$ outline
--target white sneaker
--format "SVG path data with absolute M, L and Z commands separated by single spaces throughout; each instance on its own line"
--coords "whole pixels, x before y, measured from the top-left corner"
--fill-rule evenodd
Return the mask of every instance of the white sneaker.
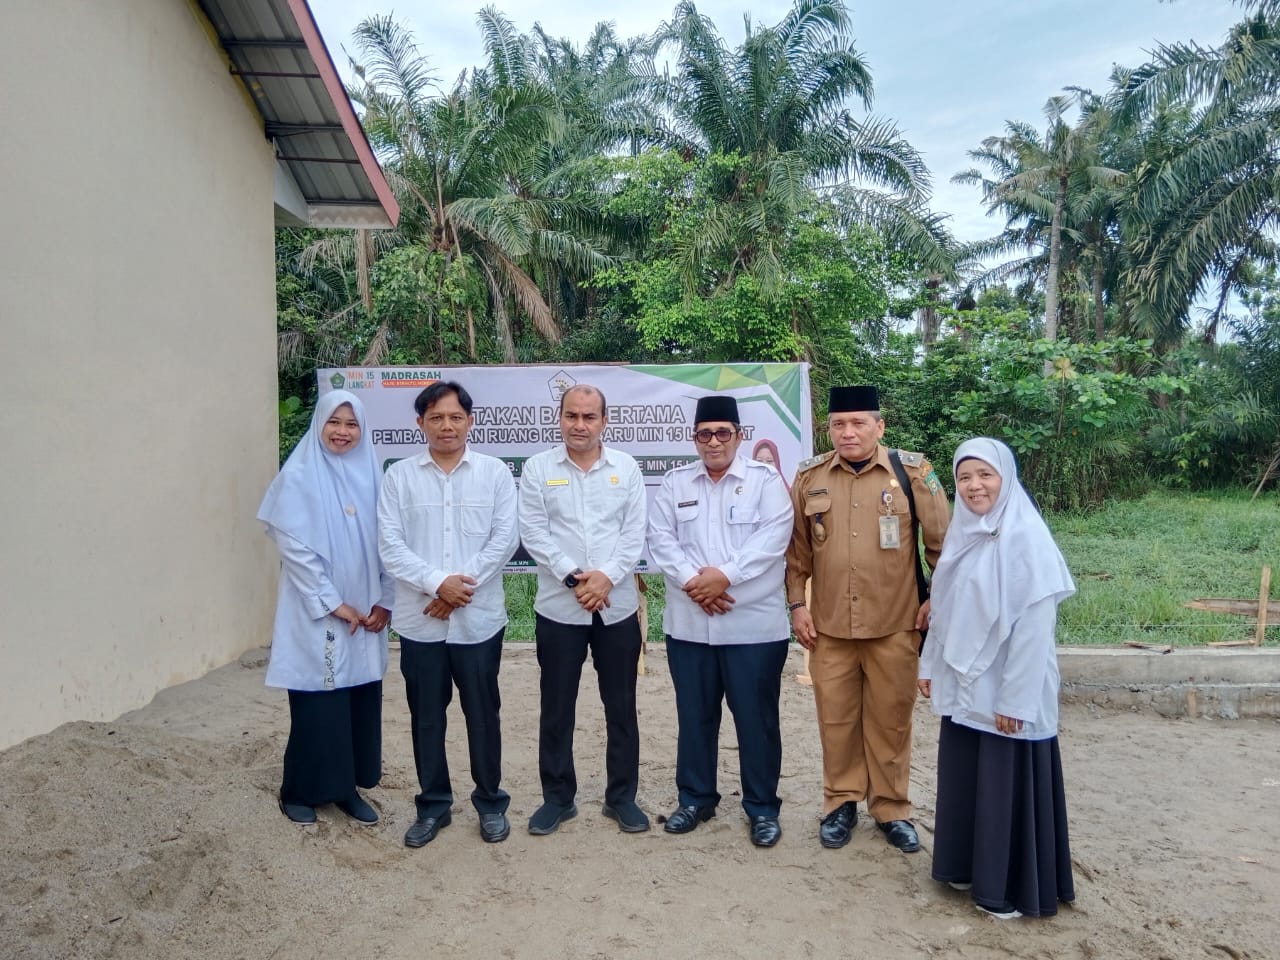
M 996 919 L 1001 920 L 1006 920 L 1023 917 L 1019 910 L 1013 909 L 1006 911 L 995 910 L 984 906 L 981 904 L 976 904 L 979 910 Z
M 966 882 L 961 882 L 949 881 L 948 884 L 951 888 L 960 891 L 969 891 L 972 887 L 972 883 Z

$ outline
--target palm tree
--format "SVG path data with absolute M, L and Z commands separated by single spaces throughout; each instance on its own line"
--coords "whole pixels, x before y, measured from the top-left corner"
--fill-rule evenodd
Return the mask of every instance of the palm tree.
M 1221 46 L 1207 49 L 1194 43 L 1160 45 L 1147 65 L 1118 76 L 1116 107 L 1131 124 L 1152 123 L 1171 107 L 1190 110 L 1193 122 L 1186 143 L 1177 151 L 1144 164 L 1136 173 L 1133 196 L 1134 260 L 1129 279 L 1140 296 L 1134 315 L 1165 342 L 1174 342 L 1186 328 L 1191 307 L 1200 294 L 1212 290 L 1215 301 L 1205 335 L 1211 338 L 1227 307 L 1229 296 L 1254 260 L 1275 260 L 1274 230 L 1280 223 L 1280 137 L 1280 0 L 1248 0 L 1249 16 L 1231 29 Z
M 684 155 L 726 157 L 731 168 L 719 191 L 721 203 L 710 210 L 683 250 L 686 293 L 690 296 L 706 279 L 708 262 L 721 258 L 729 264 L 719 284 L 729 286 L 740 272 L 752 273 L 765 293 L 776 290 L 782 277 L 779 247 L 787 222 L 813 205 L 817 191 L 833 196 L 851 220 L 881 224 L 895 239 L 915 244 L 918 258 L 949 273 L 948 241 L 939 218 L 928 215 L 923 208 L 930 180 L 920 155 L 885 120 L 856 120 L 846 105 L 851 99 L 869 109 L 873 86 L 867 63 L 853 47 L 849 12 L 840 0 L 794 0 L 794 5 L 776 26 L 755 29 L 748 19 L 743 45 L 729 51 L 711 22 L 690 2 L 682 2 L 657 35 L 658 44 L 676 46 L 676 66 L 664 87 L 671 114 L 673 140 Z
M 553 91 L 538 77 L 534 45 L 496 11 L 488 7 L 479 14 L 487 55 L 485 68 L 460 76 L 448 92 L 440 91 L 410 32 L 389 17 L 368 17 L 354 31 L 359 60 L 352 63 L 360 82 L 350 93 L 363 110 L 363 123 L 402 205 L 398 229 L 375 235 L 346 235 L 323 241 L 308 253 L 311 257 L 346 263 L 361 275 L 367 310 L 375 306 L 367 277 L 371 263 L 393 250 L 406 249 L 406 266 L 421 289 L 413 301 L 423 316 L 389 312 L 382 317 L 364 363 L 378 363 L 405 324 L 434 323 L 440 362 L 445 361 L 446 323 L 464 323 L 468 353 L 477 356 L 476 310 L 488 314 L 503 360 L 516 362 L 515 320 L 526 317 L 539 337 L 557 343 L 562 332 L 539 280 L 562 272 L 581 278 L 609 261 L 594 237 L 599 218 L 590 196 L 573 192 L 557 161 L 556 147 L 568 126 Z
M 997 239 L 970 249 L 973 255 L 991 254 L 1019 243 L 1033 250 L 1041 244 L 1048 249 L 1045 271 L 1045 338 L 1052 340 L 1058 337 L 1060 281 L 1063 247 L 1069 204 L 1074 198 L 1082 211 L 1085 207 L 1081 201 L 1093 188 L 1120 183 L 1125 174 L 1103 164 L 1099 150 L 1101 125 L 1097 111 L 1088 113 L 1073 126 L 1065 116 L 1075 100 L 1075 95 L 1051 97 L 1043 110 L 1049 123 L 1043 136 L 1028 123 L 1007 122 L 1005 136 L 987 138 L 979 150 L 970 151 L 970 157 L 986 164 L 996 174 L 993 180 L 975 168 L 954 175 L 953 182 L 980 184 L 989 213 L 1005 212 L 1006 231 Z M 1021 262 L 1019 270 L 1031 265 Z

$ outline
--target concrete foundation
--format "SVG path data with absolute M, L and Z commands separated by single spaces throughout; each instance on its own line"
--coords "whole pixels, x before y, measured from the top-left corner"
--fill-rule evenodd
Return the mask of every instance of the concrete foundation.
M 1167 717 L 1204 717 L 1220 719 L 1280 718 L 1280 648 L 1176 648 L 1167 653 L 1147 649 L 1123 648 L 1063 647 L 1059 649 L 1063 702 L 1092 704 L 1105 709 L 1151 711 Z

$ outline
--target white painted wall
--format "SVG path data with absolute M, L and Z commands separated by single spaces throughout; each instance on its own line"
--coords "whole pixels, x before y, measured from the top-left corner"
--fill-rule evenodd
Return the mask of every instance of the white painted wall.
M 160 688 L 199 676 L 269 638 L 277 562 L 253 515 L 277 461 L 272 153 L 259 118 L 194 5 L 184 0 L 18 0 L 6 4 L 0 39 L 0 275 L 0 371 L 3 377 L 0 425 L 0 748 L 70 720 L 110 718 L 146 703 Z

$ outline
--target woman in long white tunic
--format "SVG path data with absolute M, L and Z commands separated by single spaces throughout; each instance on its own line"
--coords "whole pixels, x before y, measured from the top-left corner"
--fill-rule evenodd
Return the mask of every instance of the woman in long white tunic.
M 942 718 L 939 743 L 933 878 L 970 891 L 978 907 L 1000 918 L 1054 915 L 1059 903 L 1074 900 L 1062 771 L 1057 735 L 1059 679 L 1055 642 L 1057 606 L 1076 591 L 1067 566 L 1040 514 L 1018 480 L 1015 456 L 1005 444 L 986 437 L 963 442 L 953 457 L 957 491 L 955 510 L 933 578 L 930 630 L 920 663 L 919 688 Z
M 269 488 L 257 515 L 281 553 L 281 573 L 267 684 L 289 690 L 291 729 L 284 759 L 280 806 L 285 815 L 297 823 L 315 823 L 315 807 L 332 802 L 360 823 L 376 823 L 378 814 L 356 789 L 376 787 L 381 777 L 381 688 L 388 661 L 386 629 L 390 615 L 392 582 L 383 572 L 378 557 L 376 507 L 381 478 L 359 398 L 340 389 L 320 397 L 310 427 Z

